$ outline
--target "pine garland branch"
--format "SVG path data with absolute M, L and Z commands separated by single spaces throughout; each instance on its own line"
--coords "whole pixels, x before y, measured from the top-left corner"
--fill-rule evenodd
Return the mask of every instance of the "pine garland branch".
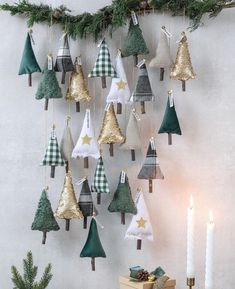
M 141 12 L 139 6 L 139 0 L 113 0 L 112 4 L 101 9 L 93 14 L 89 13 L 85 13 L 75 16 L 70 14 L 71 10 L 62 5 L 54 9 L 51 6 L 43 4 L 32 4 L 27 0 L 20 0 L 19 2 L 12 5 L 6 3 L 0 6 L 0 10 L 7 11 L 12 15 L 20 15 L 27 18 L 27 23 L 30 28 L 36 23 L 44 22 L 49 25 L 53 24 L 57 24 L 61 25 L 62 30 L 68 33 L 73 39 L 82 38 L 92 35 L 96 40 L 101 37 L 105 31 L 109 30 L 110 34 L 116 29 L 126 24 L 127 19 L 130 17 L 130 14 L 133 9 L 137 13 Z M 149 5 L 148 8 L 150 12 L 167 12 L 172 14 L 172 16 L 181 15 L 191 18 L 190 30 L 196 30 L 202 23 L 201 19 L 205 14 L 209 13 L 209 17 L 216 17 L 223 9 L 235 7 L 235 1 L 221 0 L 205 0 L 201 1 L 195 0 L 148 0 Z

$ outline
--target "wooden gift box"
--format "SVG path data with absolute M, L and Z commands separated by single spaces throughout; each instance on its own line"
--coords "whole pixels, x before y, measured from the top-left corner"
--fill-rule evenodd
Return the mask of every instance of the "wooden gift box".
M 152 289 L 154 283 L 153 281 L 149 281 L 137 282 L 131 281 L 128 279 L 130 278 L 125 276 L 121 276 L 119 277 L 120 289 Z M 166 289 L 175 289 L 176 282 L 177 281 L 173 279 L 169 279 L 166 283 L 164 287 Z

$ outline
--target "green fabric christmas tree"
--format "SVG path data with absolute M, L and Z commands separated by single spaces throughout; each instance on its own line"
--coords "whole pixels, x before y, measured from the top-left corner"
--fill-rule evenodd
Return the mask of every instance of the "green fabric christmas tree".
M 145 41 L 142 34 L 142 31 L 139 26 L 138 20 L 137 19 L 137 23 L 134 24 L 132 18 L 130 21 L 128 34 L 127 35 L 125 39 L 121 49 L 122 57 L 128 57 L 132 55 L 133 56 L 135 61 L 135 65 L 137 65 L 138 61 L 138 56 L 139 54 L 144 55 L 148 54 L 149 52 Z
M 33 49 L 32 49 L 30 33 L 28 33 L 27 36 L 25 44 L 23 53 L 19 70 L 19 75 L 28 74 L 29 76 L 29 86 L 32 86 L 32 78 L 31 74 L 35 72 L 41 72 L 41 70 L 36 59 Z
M 46 236 L 47 232 L 54 231 L 58 231 L 60 228 L 54 216 L 53 210 L 52 209 L 51 204 L 47 196 L 46 190 L 43 190 L 39 201 L 38 208 L 36 212 L 34 220 L 32 224 L 31 229 L 34 230 L 42 231 L 43 233 L 43 237 L 42 244 L 46 244 Z
M 100 50 L 96 61 L 93 70 L 89 73 L 88 77 L 92 78 L 95 77 L 101 77 L 102 83 L 102 88 L 106 88 L 106 77 L 110 77 L 115 78 L 117 77 L 117 74 L 112 64 L 108 47 L 106 43 L 105 39 L 103 39 L 100 45 Z
M 168 144 L 171 145 L 172 143 L 172 134 L 176 134 L 180 135 L 182 134 L 177 115 L 175 108 L 173 97 L 171 92 L 169 92 L 169 94 L 166 108 L 163 120 L 160 128 L 158 132 L 159 134 L 163 133 L 167 133 L 168 135 Z
M 41 165 L 46 166 L 50 166 L 51 168 L 51 172 L 50 177 L 53 178 L 55 177 L 55 167 L 58 166 L 64 166 L 65 164 L 65 163 L 61 155 L 61 154 L 58 143 L 55 130 L 55 126 L 53 124 L 53 129 L 51 133 L 51 135 L 48 146 L 46 150 L 46 152 L 42 162 Z
M 115 192 L 113 199 L 108 208 L 109 212 L 120 212 L 121 214 L 121 224 L 125 224 L 125 213 L 135 214 L 137 213 L 137 209 L 134 202 L 132 198 L 131 191 L 129 184 L 128 178 L 125 172 L 123 170 L 120 175 L 119 183 L 116 191 Z
M 100 204 L 101 202 L 101 193 L 110 193 L 109 187 L 105 172 L 104 167 L 104 165 L 102 157 L 101 156 L 98 160 L 96 167 L 94 178 L 93 182 L 91 186 L 91 191 L 97 193 L 97 204 Z
M 91 221 L 88 236 L 86 242 L 80 254 L 80 257 L 89 257 L 91 258 L 92 270 L 95 271 L 95 258 L 100 257 L 101 257 L 105 258 L 106 256 L 105 252 L 102 246 L 99 236 L 96 221 L 94 217 L 93 217 Z
M 53 65 L 51 70 L 48 69 L 48 58 L 47 58 L 45 63 L 44 68 L 40 81 L 36 94 L 36 99 L 38 99 L 39 100 L 44 98 L 45 100 L 45 105 L 44 109 L 47 110 L 48 110 L 48 105 L 49 99 L 55 98 L 54 99 L 63 97 L 61 89 L 57 80 L 55 70 L 54 72 Z

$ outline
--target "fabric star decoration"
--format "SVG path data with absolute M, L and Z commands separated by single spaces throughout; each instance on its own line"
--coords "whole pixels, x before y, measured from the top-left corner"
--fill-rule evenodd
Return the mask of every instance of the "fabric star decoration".
M 90 142 L 92 138 L 90 137 L 86 134 L 83 138 L 82 136 L 82 144 L 86 144 L 90 145 Z
M 147 221 L 148 220 L 144 220 L 142 217 L 138 220 L 136 220 L 137 224 L 138 224 L 138 228 L 145 228 L 145 224 Z
M 118 88 L 118 90 L 124 90 L 126 86 L 126 82 L 124 82 L 121 78 L 119 82 L 116 82 L 116 84 Z

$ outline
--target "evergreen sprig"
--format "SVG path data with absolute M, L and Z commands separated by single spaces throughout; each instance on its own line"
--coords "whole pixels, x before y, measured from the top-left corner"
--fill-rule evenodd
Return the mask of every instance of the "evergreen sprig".
M 30 250 L 27 254 L 27 255 L 26 259 L 23 259 L 23 270 L 24 272 L 22 277 L 21 275 L 15 266 L 11 266 L 12 277 L 12 281 L 14 284 L 14 288 L 12 289 L 45 289 L 48 285 L 52 277 L 51 270 L 51 264 L 48 264 L 44 271 L 44 272 L 39 282 L 35 282 L 35 279 L 37 275 L 38 267 L 33 265 L 33 258 L 32 253 Z
M 0 6 L 0 10 L 9 11 L 13 15 L 21 15 L 27 18 L 27 23 L 30 28 L 36 23 L 45 22 L 49 25 L 54 24 L 60 24 L 63 30 L 69 34 L 73 39 L 82 38 L 92 35 L 97 40 L 107 29 L 112 35 L 112 31 L 126 24 L 127 19 L 130 15 L 131 11 L 133 10 L 139 13 L 139 0 L 113 0 L 111 5 L 104 7 L 93 14 L 85 12 L 85 13 L 75 16 L 70 14 L 71 11 L 66 7 L 62 5 L 54 9 L 51 6 L 43 4 L 32 4 L 27 0 L 20 0 L 19 2 L 12 5 L 6 3 Z M 154 9 L 154 11 L 171 13 L 173 16 L 178 15 L 183 15 L 191 19 L 190 29 L 193 30 L 198 28 L 202 23 L 201 18 L 207 13 L 209 13 L 209 17 L 215 17 L 225 8 L 235 7 L 235 3 L 234 0 L 205 0 L 201 1 L 197 0 L 149 0 L 149 9 Z

